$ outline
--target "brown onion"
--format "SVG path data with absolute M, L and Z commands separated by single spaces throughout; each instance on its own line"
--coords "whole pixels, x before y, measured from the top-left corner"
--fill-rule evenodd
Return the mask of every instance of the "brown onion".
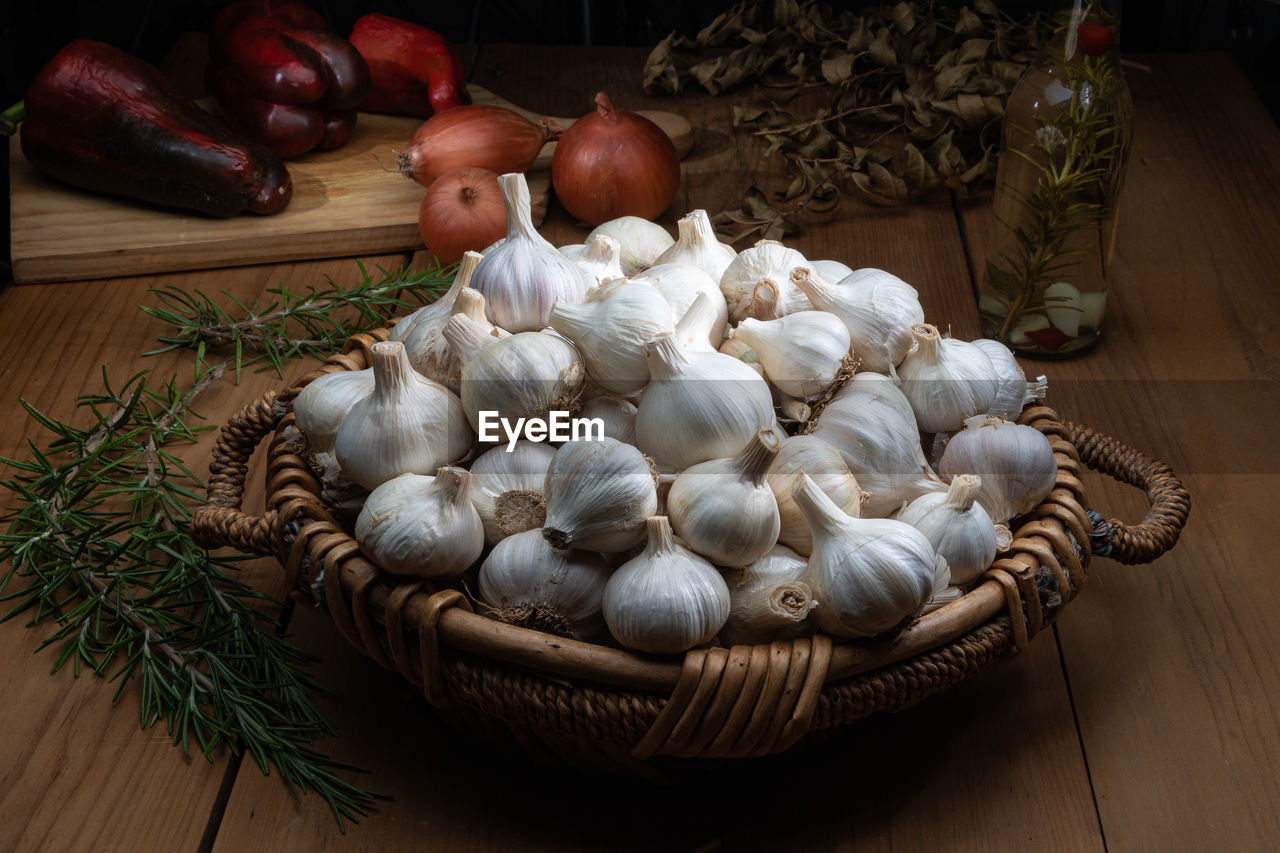
M 419 209 L 419 228 L 425 245 L 443 265 L 457 262 L 467 250 L 480 251 L 505 235 L 507 229 L 506 212 L 496 173 L 478 167 L 465 167 L 443 174 L 429 186 Z
M 528 171 L 545 143 L 558 138 L 564 130 L 547 119 L 535 123 L 508 109 L 487 105 L 466 105 L 452 108 L 432 116 L 420 125 L 413 135 L 408 149 L 397 154 L 399 170 L 425 186 L 444 173 L 463 167 L 480 167 L 499 174 Z
M 679 159 L 672 141 L 655 123 L 635 113 L 615 110 L 606 94 L 600 91 L 595 98 L 598 110 L 579 119 L 565 131 L 557 144 L 552 161 L 552 184 L 556 195 L 569 213 L 592 226 L 624 216 L 635 216 L 651 220 L 661 215 L 674 199 L 680 183 Z

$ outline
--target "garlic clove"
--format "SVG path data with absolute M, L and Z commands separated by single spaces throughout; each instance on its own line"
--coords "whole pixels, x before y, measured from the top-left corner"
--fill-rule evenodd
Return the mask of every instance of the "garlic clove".
M 776 545 L 760 558 L 746 567 L 725 570 L 723 574 L 730 591 L 730 612 L 725 625 L 718 635 L 724 645 L 765 643 L 799 636 L 812 632 L 817 627 L 809 617 L 817 603 L 804 579 L 808 561 L 784 545 Z
M 1074 286 L 1066 282 L 1055 282 L 1045 288 L 1043 296 L 1046 307 L 1045 313 L 1051 325 L 1062 331 L 1070 338 L 1078 335 L 1081 318 L 1081 294 Z
M 1079 327 L 1086 330 L 1096 330 L 1100 329 L 1107 296 L 1107 291 L 1080 293 L 1080 311 Z
M 709 217 L 704 210 L 698 209 L 688 213 L 677 222 L 678 239 L 656 258 L 653 265 L 672 263 L 688 263 L 702 270 L 718 283 L 724 271 L 737 253 L 728 245 L 717 240 Z
M 847 329 L 836 315 L 821 311 L 801 311 L 768 321 L 746 318 L 730 333 L 732 337 L 740 338 L 755 352 L 768 380 L 788 395 L 802 399 L 817 395 L 832 384 L 844 366 L 849 355 L 851 340 Z
M 638 651 L 657 654 L 679 654 L 711 641 L 727 621 L 730 607 L 729 589 L 722 575 L 712 564 L 675 542 L 667 517 L 654 516 L 646 520 L 646 544 L 643 552 L 617 569 L 606 584 L 601 610 L 609 630 L 619 644 Z

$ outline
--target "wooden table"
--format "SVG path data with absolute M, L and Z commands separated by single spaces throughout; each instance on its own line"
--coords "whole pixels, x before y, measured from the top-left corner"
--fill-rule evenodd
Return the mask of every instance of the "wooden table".
M 395 797 L 341 838 L 320 799 L 294 801 L 276 778 L 264 778 L 251 762 L 184 760 L 162 729 L 139 730 L 136 690 L 111 705 L 112 685 L 65 671 L 50 676 L 51 653 L 32 654 L 49 629 L 0 623 L 0 848 L 20 850 L 631 849 L 1264 850 L 1280 844 L 1280 626 L 1273 519 L 1280 469 L 1270 429 L 1280 421 L 1280 287 L 1280 134 L 1228 57 L 1142 56 L 1152 71 L 1130 71 L 1137 125 L 1105 338 L 1094 351 L 1073 361 L 1039 366 L 1051 376 L 1050 402 L 1066 416 L 1103 430 L 1174 466 L 1195 497 L 1191 521 L 1176 549 L 1150 566 L 1126 567 L 1098 558 L 1082 596 L 1022 654 L 906 712 L 869 719 L 844 739 L 782 757 L 703 771 L 667 788 L 543 768 L 459 736 L 441 723 L 413 688 L 350 649 L 321 615 L 297 609 L 289 627 L 297 642 L 322 658 L 314 671 L 338 697 L 328 705 L 341 733 L 320 748 L 371 772 L 358 781 Z M 69 417 L 76 395 L 100 390 L 102 363 L 117 381 L 148 365 L 158 376 L 189 375 L 191 355 L 141 356 L 166 329 L 137 309 L 153 284 L 228 291 L 250 300 L 270 286 L 353 280 L 351 259 L 125 279 L 9 287 L 0 294 L 0 400 L 7 414 L 0 454 L 19 457 L 48 436 L 18 407 L 19 396 L 54 416 Z M 759 169 L 758 146 L 732 133 L 729 98 L 647 99 L 637 85 L 644 50 L 485 47 L 475 81 L 546 115 L 584 113 L 596 88 L 627 105 L 683 111 L 703 131 L 666 224 L 688 208 L 724 209 Z M 980 260 L 990 193 L 969 201 L 882 210 L 849 205 L 835 219 L 788 240 L 805 254 L 891 270 L 921 289 L 927 316 L 966 338 L 977 332 L 969 269 Z M 259 373 L 209 391 L 201 412 L 215 423 L 282 380 Z M 1144 509 L 1139 493 L 1095 476 L 1087 482 L 1094 507 L 1132 520 Z M 557 242 L 578 242 L 585 232 L 554 207 L 543 232 Z M 246 568 L 263 588 L 280 593 L 269 561 Z M 203 470 L 211 436 L 183 455 Z M 421 257 L 366 258 L 390 268 Z

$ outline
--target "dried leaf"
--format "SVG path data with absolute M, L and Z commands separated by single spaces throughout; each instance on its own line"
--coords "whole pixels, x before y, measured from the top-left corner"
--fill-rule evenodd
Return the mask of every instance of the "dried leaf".
M 915 27 L 916 21 L 915 8 L 914 4 L 907 2 L 901 2 L 894 7 L 892 13 L 893 21 L 899 32 L 903 34 L 908 34 Z
M 876 64 L 887 67 L 897 66 L 897 56 L 890 42 L 890 30 L 882 27 L 877 33 L 875 39 L 868 45 L 867 49 L 871 57 Z
M 846 53 L 823 60 L 821 68 L 824 79 L 829 83 L 835 84 L 843 82 L 852 76 L 855 58 L 853 54 Z
M 984 38 L 973 38 L 965 41 L 958 50 L 956 59 L 957 63 L 968 63 L 975 64 L 985 60 L 992 40 Z
M 678 94 L 680 90 L 680 76 L 672 61 L 671 48 L 672 35 L 657 44 L 651 52 L 644 66 L 642 84 L 646 93 Z
M 801 14 L 799 4 L 794 0 L 774 0 L 773 9 L 773 19 L 775 24 L 780 27 L 785 27 L 801 18 Z
M 974 37 L 981 37 L 985 31 L 985 27 L 980 18 L 971 10 L 964 6 L 959 12 L 955 27 L 955 32 L 959 35 Z

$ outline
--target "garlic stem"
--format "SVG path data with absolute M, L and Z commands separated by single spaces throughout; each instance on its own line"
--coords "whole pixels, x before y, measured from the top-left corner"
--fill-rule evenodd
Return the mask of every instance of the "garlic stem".
M 762 429 L 757 431 L 737 459 L 735 467 L 741 479 L 749 481 L 758 487 L 764 484 L 770 469 L 779 451 L 781 442 L 776 432 L 768 429 Z
M 976 499 L 981 487 L 981 479 L 978 475 L 970 474 L 957 474 L 952 480 L 948 488 L 946 496 L 946 504 L 955 507 L 962 512 L 970 509 Z

